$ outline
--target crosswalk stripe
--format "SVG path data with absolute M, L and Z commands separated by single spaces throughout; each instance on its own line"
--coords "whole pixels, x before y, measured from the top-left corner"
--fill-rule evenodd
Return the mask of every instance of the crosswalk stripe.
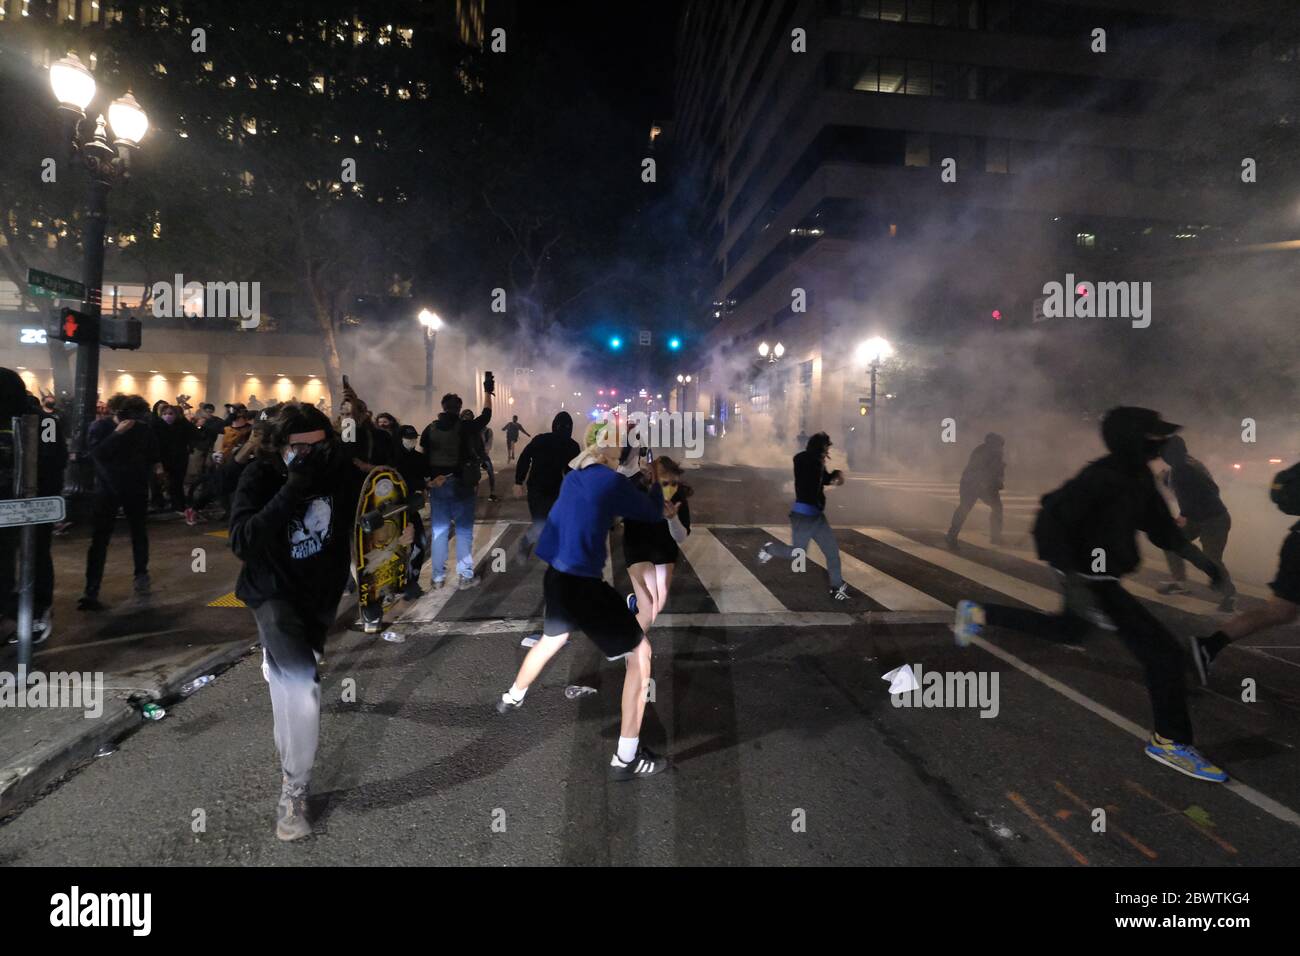
M 1059 612 L 1063 601 L 1059 592 L 1030 583 L 941 549 L 925 545 L 889 529 L 874 527 L 859 527 L 854 530 L 936 566 L 952 572 L 1045 612 Z
M 845 580 L 855 588 L 890 610 L 909 610 L 924 611 L 945 609 L 949 606 L 935 598 L 894 578 L 842 550 L 840 554 L 842 571 Z M 790 530 L 776 527 L 764 527 L 764 531 L 778 540 L 784 540 Z M 807 554 L 808 560 L 825 568 L 824 559 L 816 560 L 811 543 Z
M 456 566 L 456 553 L 462 539 L 458 534 L 449 544 L 448 559 L 449 572 L 445 586 L 441 589 L 428 591 L 396 618 L 402 622 L 432 621 L 449 601 L 456 590 L 454 583 L 457 577 Z M 475 524 L 475 567 L 487 555 L 510 526 L 510 522 L 497 521 L 489 523 Z
M 697 577 L 704 586 L 720 612 L 782 612 L 788 610 L 759 580 L 750 570 L 707 529 L 696 526 L 681 548 Z
M 1137 597 L 1162 604 L 1189 613 L 1200 615 L 1211 614 L 1217 601 L 1193 595 L 1165 595 L 1131 577 L 1126 577 L 1124 581 L 1124 588 Z M 981 532 L 974 532 L 969 536 L 982 547 L 1037 562 L 1037 557 L 1033 552 L 1004 545 L 1000 546 L 992 545 L 985 534 Z M 1237 587 L 1242 591 L 1242 586 Z
M 1166 567 L 1165 553 L 1143 537 L 1139 539 L 1139 546 L 1144 562 L 1149 562 L 1159 567 Z M 1234 585 L 1241 594 L 1267 601 L 1273 597 L 1272 591 L 1266 587 L 1238 581 L 1234 577 Z M 1198 573 L 1194 568 L 1191 573 Z

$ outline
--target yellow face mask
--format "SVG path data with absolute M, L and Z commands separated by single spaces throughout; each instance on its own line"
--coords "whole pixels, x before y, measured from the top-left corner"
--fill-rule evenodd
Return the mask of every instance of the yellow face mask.
M 677 492 L 678 488 L 678 484 L 674 482 L 661 482 L 663 497 L 665 501 L 671 501 Z

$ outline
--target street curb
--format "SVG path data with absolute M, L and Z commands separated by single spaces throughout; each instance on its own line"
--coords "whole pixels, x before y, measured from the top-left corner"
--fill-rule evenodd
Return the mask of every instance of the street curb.
M 128 700 L 116 699 L 104 703 L 104 714 L 87 728 L 71 730 L 18 757 L 0 767 L 0 823 L 7 822 L 63 777 L 90 762 L 101 747 L 124 739 L 148 723 Z M 195 678 L 224 671 L 255 649 L 257 638 L 253 637 L 221 646 L 203 658 L 165 678 L 145 695 L 152 701 L 166 701 L 179 697 L 181 686 Z

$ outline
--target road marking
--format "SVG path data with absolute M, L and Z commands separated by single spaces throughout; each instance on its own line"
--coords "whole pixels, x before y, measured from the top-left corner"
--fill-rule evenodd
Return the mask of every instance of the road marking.
M 1124 783 L 1131 789 L 1155 803 L 1173 815 L 1181 818 L 1196 831 L 1232 855 L 1237 855 L 1238 851 L 1234 846 L 1221 838 L 1210 829 L 1180 810 L 1157 797 L 1135 782 L 1127 779 Z
M 1076 849 L 1054 828 L 1037 814 L 1017 792 L 1008 791 L 1005 796 L 1037 825 L 1050 838 L 1060 846 L 1079 864 L 1083 866 L 1090 865 L 1088 859 Z
M 949 608 L 947 604 L 890 576 L 841 550 L 840 554 L 842 571 L 845 581 L 889 610 L 931 611 Z M 764 531 L 779 539 L 789 530 L 776 527 L 764 527 Z M 824 555 L 821 561 L 814 559 L 810 543 L 807 555 L 808 560 L 824 568 Z
M 1150 741 L 1148 732 L 1123 716 L 1028 664 L 1016 656 L 978 636 L 973 636 L 970 642 L 1107 721 L 1118 728 L 1145 742 Z M 1249 786 L 1231 779 L 1224 787 L 1249 803 L 1282 821 L 1300 826 L 1300 814 L 1288 807 Z
M 396 619 L 400 622 L 415 620 L 433 620 L 458 590 L 453 584 L 457 577 L 456 566 L 457 554 L 462 538 L 458 535 L 449 543 L 448 562 L 451 571 L 443 588 L 431 590 L 415 601 Z M 475 533 L 474 563 L 476 568 L 510 526 L 511 522 L 497 521 L 489 523 L 476 524 Z
M 1054 613 L 1062 608 L 1062 598 L 1060 592 L 1036 585 L 937 548 L 922 544 L 891 530 L 882 528 L 856 528 L 862 533 L 929 563 L 969 579 L 1040 610 Z
M 1150 860 L 1158 859 L 1157 853 L 1116 825 L 1107 819 L 1107 828 L 1114 831 L 1122 838 Z M 1070 800 L 1086 815 L 1091 817 L 1094 808 L 1089 806 L 1086 802 L 1072 792 L 1059 781 L 1054 781 L 1056 789 Z
M 651 632 L 671 628 L 732 628 L 736 629 L 780 627 L 851 626 L 863 624 L 862 616 L 836 612 L 812 612 L 784 611 L 747 614 L 665 613 L 659 616 Z M 508 633 L 533 633 L 542 630 L 542 618 L 516 618 L 481 620 L 438 620 L 404 616 L 399 623 L 413 626 L 413 633 L 424 635 L 456 635 L 475 636 Z M 911 612 L 900 612 L 898 621 L 894 621 L 890 612 L 868 612 L 874 615 L 870 620 L 885 623 L 918 623 L 911 619 Z
M 731 551 L 706 529 L 698 527 L 680 547 L 697 576 L 721 612 L 782 612 L 788 610 Z

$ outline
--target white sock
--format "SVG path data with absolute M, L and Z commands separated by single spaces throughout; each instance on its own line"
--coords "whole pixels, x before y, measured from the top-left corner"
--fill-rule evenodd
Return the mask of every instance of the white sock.
M 639 737 L 635 737 L 629 738 L 620 736 L 616 753 L 618 760 L 625 764 L 630 763 L 635 756 L 638 748 L 639 741 Z
M 512 684 L 511 688 L 503 695 L 515 703 L 521 703 L 527 693 L 527 689 L 519 689 L 516 684 Z

